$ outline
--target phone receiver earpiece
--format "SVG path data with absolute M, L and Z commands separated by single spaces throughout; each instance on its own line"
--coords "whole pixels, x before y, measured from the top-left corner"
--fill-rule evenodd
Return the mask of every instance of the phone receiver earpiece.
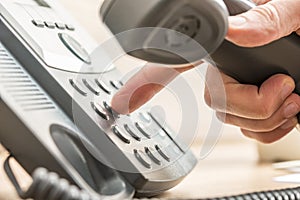
M 100 12 L 103 21 L 114 35 L 125 52 L 137 58 L 152 62 L 163 64 L 184 64 L 199 61 L 217 49 L 223 41 L 227 32 L 228 22 L 228 12 L 224 3 L 222 0 L 171 0 L 105 0 Z

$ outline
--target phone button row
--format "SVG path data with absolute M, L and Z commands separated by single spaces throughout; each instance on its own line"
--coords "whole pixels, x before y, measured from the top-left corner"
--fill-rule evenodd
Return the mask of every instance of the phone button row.
M 73 25 L 69 24 L 65 24 L 57 22 L 56 23 L 54 22 L 48 21 L 36 20 L 32 20 L 32 22 L 36 27 L 43 28 L 46 26 L 48 28 L 52 29 L 56 28 L 62 30 L 66 29 L 72 31 L 76 30 L 75 29 L 75 27 Z
M 151 164 L 150 166 L 151 161 L 146 155 L 143 151 L 134 149 L 134 154 L 137 160 L 144 166 L 149 169 L 151 168 Z
M 121 131 L 116 127 L 118 126 L 113 126 L 112 129 L 113 133 L 120 139 L 125 143 L 128 144 L 130 144 L 130 140 L 125 136 L 123 135 Z
M 111 94 L 111 91 L 107 85 L 101 81 L 99 81 L 96 79 L 93 81 L 86 79 L 82 79 L 82 84 L 80 81 L 71 79 L 69 81 L 70 83 L 76 91 L 78 91 L 81 95 L 86 96 L 87 96 L 87 92 L 82 88 L 86 88 L 94 94 L 98 96 L 100 95 L 100 93 L 99 89 L 102 89 L 105 93 L 110 94 Z M 84 86 L 83 87 L 79 87 L 82 86 Z

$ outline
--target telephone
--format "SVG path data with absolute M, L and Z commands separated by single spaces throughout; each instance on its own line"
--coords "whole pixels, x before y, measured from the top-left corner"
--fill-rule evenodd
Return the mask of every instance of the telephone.
M 162 122 L 159 114 L 144 109 L 127 116 L 120 116 L 112 110 L 109 104 L 109 99 L 122 85 L 121 75 L 114 66 L 102 67 L 101 63 L 93 64 L 97 59 L 109 60 L 104 53 L 96 58 L 89 54 L 97 45 L 79 26 L 73 23 L 56 1 L 51 0 L 0 0 L 0 92 L 1 97 L 0 112 L 0 141 L 9 150 L 11 154 L 33 177 L 33 183 L 27 192 L 21 190 L 14 176 L 9 164 L 9 159 L 5 165 L 6 171 L 22 198 L 47 199 L 128 199 L 134 195 L 144 197 L 156 195 L 175 186 L 193 169 L 198 161 L 188 148 L 166 124 Z M 39 167 L 45 167 L 50 173 L 42 169 L 35 171 Z M 65 184 L 67 179 L 71 185 Z M 57 175 L 64 179 L 60 180 Z

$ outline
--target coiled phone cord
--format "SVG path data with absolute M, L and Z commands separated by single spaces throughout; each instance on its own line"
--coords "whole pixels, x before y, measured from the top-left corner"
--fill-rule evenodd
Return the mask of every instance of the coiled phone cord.
M 10 166 L 9 161 L 12 157 L 11 155 L 4 161 L 4 168 L 7 175 L 17 191 L 18 195 L 23 199 L 27 199 L 29 198 L 37 200 L 99 200 L 99 198 L 95 197 L 73 185 L 70 185 L 68 181 L 59 177 L 56 173 L 49 172 L 44 168 L 38 168 L 33 172 L 32 177 L 32 183 L 27 191 L 23 191 L 20 186 Z M 284 189 L 278 190 L 273 190 L 261 192 L 247 193 L 247 194 L 232 196 L 216 198 L 200 199 L 198 200 L 300 200 L 300 186 L 295 188 Z M 141 199 L 133 199 L 136 200 L 168 200 L 161 198 L 143 198 Z
M 88 193 L 79 189 L 79 188 L 73 185 L 70 185 L 68 181 L 59 177 L 56 173 L 52 172 L 48 172 L 45 168 L 38 168 L 33 172 L 32 177 L 32 183 L 29 187 L 27 191 L 23 191 L 20 186 L 10 166 L 9 161 L 12 157 L 11 155 L 4 161 L 4 169 L 7 175 L 14 186 L 19 196 L 23 199 L 27 199 L 29 198 L 37 200 L 99 200 L 99 197 L 94 197 Z

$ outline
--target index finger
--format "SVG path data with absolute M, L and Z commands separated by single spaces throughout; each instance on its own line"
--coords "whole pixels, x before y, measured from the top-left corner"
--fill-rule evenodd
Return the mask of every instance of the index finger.
M 171 68 L 157 65 L 153 64 L 147 64 L 124 84 L 124 85 L 114 96 L 111 103 L 112 108 L 117 112 L 121 114 L 128 114 L 132 112 L 137 109 L 144 104 L 160 91 L 169 83 L 181 73 L 190 69 L 195 66 L 190 64 L 179 68 Z

